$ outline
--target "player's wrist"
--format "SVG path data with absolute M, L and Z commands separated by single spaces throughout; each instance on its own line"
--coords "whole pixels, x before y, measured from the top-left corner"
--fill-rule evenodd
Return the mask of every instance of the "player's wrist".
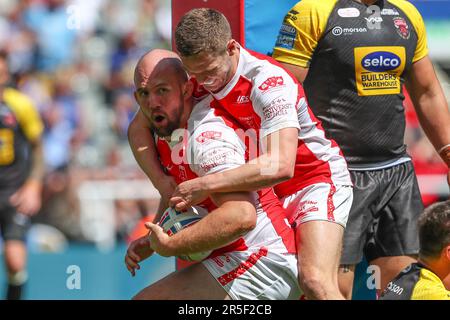
M 198 186 L 200 190 L 198 190 L 198 191 L 209 194 L 213 193 L 214 191 L 212 188 L 214 183 L 214 179 L 211 179 L 211 175 L 205 175 L 207 176 L 199 177 L 198 180 Z
M 41 191 L 43 187 L 43 183 L 41 179 L 32 177 L 28 178 L 25 183 L 27 187 L 31 187 L 39 191 Z

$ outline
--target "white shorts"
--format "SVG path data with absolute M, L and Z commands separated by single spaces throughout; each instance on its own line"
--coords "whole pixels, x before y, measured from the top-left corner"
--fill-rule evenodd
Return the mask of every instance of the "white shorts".
M 229 252 L 213 258 L 207 259 L 202 262 L 207 269 L 233 300 L 298 300 L 302 293 L 299 287 L 298 282 L 297 260 L 295 254 L 279 254 L 268 251 L 265 247 L 261 247 L 258 251 L 239 251 Z
M 310 185 L 295 193 L 282 199 L 283 207 L 287 210 L 288 220 L 290 224 L 294 227 L 309 221 L 328 221 L 337 223 L 341 225 L 345 228 L 347 222 L 353 199 L 353 187 L 346 185 L 336 185 L 325 183 L 318 183 Z

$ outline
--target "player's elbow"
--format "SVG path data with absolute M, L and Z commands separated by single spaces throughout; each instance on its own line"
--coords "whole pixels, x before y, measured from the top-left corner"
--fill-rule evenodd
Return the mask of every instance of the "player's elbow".
M 252 230 L 256 227 L 256 220 L 257 222 L 256 214 L 256 210 L 253 204 L 252 204 L 248 202 L 241 202 L 238 207 L 239 215 L 238 220 L 237 218 L 238 224 L 236 225 L 237 229 L 238 234 L 244 234 Z
M 278 169 L 277 180 L 281 181 L 285 181 L 290 179 L 294 177 L 294 173 L 295 165 L 294 163 L 288 160 L 280 160 L 278 163 Z

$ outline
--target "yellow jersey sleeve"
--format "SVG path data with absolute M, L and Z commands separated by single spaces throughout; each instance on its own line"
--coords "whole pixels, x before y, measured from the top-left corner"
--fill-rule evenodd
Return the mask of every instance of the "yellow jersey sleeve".
M 295 5 L 286 15 L 280 30 L 273 52 L 273 57 L 278 61 L 295 65 L 306 68 L 309 67 L 310 60 L 319 41 L 326 29 L 328 19 L 337 1 L 338 0 L 302 0 Z
M 413 63 L 425 57 L 428 53 L 425 24 L 421 15 L 414 5 L 408 1 L 404 0 L 387 0 L 391 3 L 403 11 L 411 22 L 412 23 L 418 37 L 417 44 L 413 59 L 412 61 Z
M 411 300 L 450 300 L 450 291 L 446 290 L 444 285 L 437 275 L 426 269 L 422 268 L 420 273 L 420 277 L 412 293 Z
M 16 116 L 19 123 L 25 135 L 29 141 L 33 142 L 37 140 L 41 135 L 43 131 L 44 127 L 40 116 L 37 110 L 29 98 L 23 94 L 16 90 L 11 88 L 6 88 L 4 91 L 3 98 L 5 102 L 12 110 Z

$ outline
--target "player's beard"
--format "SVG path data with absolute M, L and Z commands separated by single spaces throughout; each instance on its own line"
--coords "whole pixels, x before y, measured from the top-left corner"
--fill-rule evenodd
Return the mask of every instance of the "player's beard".
M 184 105 L 181 101 L 181 104 L 171 116 L 167 115 L 163 121 L 167 121 L 167 124 L 163 126 L 155 126 L 153 122 L 151 122 L 150 127 L 154 133 L 155 132 L 159 137 L 165 138 L 163 137 L 170 137 L 175 130 L 181 127 L 181 118 L 183 113 L 184 107 Z

